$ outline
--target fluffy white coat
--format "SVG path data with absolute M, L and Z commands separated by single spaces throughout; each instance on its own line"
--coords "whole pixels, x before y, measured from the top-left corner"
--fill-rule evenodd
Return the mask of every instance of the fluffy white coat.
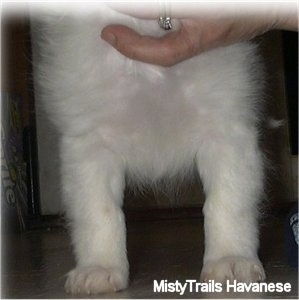
M 34 42 L 35 46 L 34 69 L 36 96 L 38 102 L 57 127 L 62 137 L 61 152 L 61 168 L 64 202 L 69 219 L 77 265 L 68 275 L 66 290 L 73 293 L 95 293 L 121 290 L 127 287 L 129 270 L 126 254 L 126 239 L 124 217 L 121 209 L 126 177 L 139 183 L 154 182 L 165 177 L 184 176 L 196 166 L 203 182 L 206 195 L 204 208 L 205 222 L 205 253 L 201 280 L 224 281 L 228 278 L 248 282 L 265 279 L 265 273 L 257 256 L 258 240 L 257 207 L 263 190 L 263 162 L 258 146 L 258 122 L 260 117 L 259 108 L 262 95 L 262 72 L 255 44 L 243 43 L 210 51 L 169 68 L 148 65 L 125 58 L 100 38 L 100 31 L 108 24 L 124 24 L 142 33 L 157 36 L 163 34 L 156 21 L 143 21 L 126 16 L 102 5 L 92 12 L 67 12 L 60 9 L 47 10 L 34 17 Z

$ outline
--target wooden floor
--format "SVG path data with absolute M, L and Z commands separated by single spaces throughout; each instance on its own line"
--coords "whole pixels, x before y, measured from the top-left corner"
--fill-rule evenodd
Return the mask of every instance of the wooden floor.
M 289 293 L 197 293 L 187 292 L 182 296 L 176 293 L 153 293 L 153 281 L 166 279 L 170 282 L 177 280 L 183 282 L 188 279 L 199 279 L 200 271 L 202 266 L 203 244 L 203 223 L 202 219 L 189 218 L 173 220 L 143 221 L 128 222 L 128 252 L 131 272 L 129 288 L 123 292 L 94 296 L 93 298 L 235 298 L 289 298 L 298 299 L 298 277 L 297 270 L 289 267 L 284 256 L 283 231 L 284 216 L 272 216 L 267 218 L 266 222 L 262 227 L 260 257 L 264 264 L 267 275 L 267 282 L 289 282 L 292 288 Z M 74 261 L 67 231 L 62 228 L 35 230 L 7 238 L 3 238 L 2 273 L 2 298 L 73 298 L 72 296 L 65 294 L 63 287 L 66 273 L 74 266 Z

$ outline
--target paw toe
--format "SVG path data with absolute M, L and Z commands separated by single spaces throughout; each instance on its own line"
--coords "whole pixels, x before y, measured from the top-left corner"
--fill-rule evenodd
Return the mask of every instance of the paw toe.
M 102 293 L 115 292 L 124 289 L 127 285 L 127 277 L 124 273 L 117 269 L 107 269 L 99 267 L 80 267 L 82 268 L 77 268 L 68 273 L 68 277 L 65 284 L 65 288 L 66 292 L 73 294 L 85 294 L 89 295 L 93 294 Z
M 256 259 L 241 257 L 228 257 L 222 258 L 216 261 L 210 261 L 205 264 L 202 270 L 200 279 L 203 281 L 214 280 L 217 282 L 225 283 L 227 280 L 231 281 L 236 280 L 240 282 L 247 282 L 245 283 L 253 282 L 262 281 L 266 278 L 264 270 L 261 263 Z

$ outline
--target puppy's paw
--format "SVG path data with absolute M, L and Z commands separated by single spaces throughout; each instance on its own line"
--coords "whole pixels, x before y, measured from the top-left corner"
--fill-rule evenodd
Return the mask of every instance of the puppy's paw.
M 127 288 L 128 279 L 128 275 L 123 272 L 119 269 L 106 269 L 99 266 L 93 267 L 78 267 L 69 272 L 67 280 L 65 284 L 65 288 L 66 292 L 73 294 L 92 294 L 114 292 Z
M 209 261 L 204 264 L 201 274 L 200 279 L 202 281 L 215 280 L 215 282 L 219 282 L 224 283 L 228 280 L 231 281 L 236 280 L 239 282 L 244 282 L 246 283 L 262 281 L 266 278 L 264 270 L 262 265 L 258 259 L 242 257 L 243 256 L 232 256 L 230 257 L 225 257 L 215 261 Z

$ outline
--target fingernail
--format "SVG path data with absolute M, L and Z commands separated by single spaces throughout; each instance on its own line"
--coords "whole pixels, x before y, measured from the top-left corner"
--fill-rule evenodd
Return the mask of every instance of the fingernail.
M 101 36 L 103 40 L 104 40 L 110 44 L 110 45 L 114 46 L 116 43 L 116 38 L 114 34 L 110 33 L 103 32 Z

